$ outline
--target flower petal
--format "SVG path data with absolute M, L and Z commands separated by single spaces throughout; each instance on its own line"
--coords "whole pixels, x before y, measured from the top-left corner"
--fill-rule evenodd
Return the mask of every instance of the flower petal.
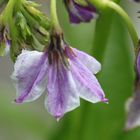
M 88 101 L 94 103 L 102 101 L 100 102 L 106 102 L 108 101 L 105 97 L 104 93 L 97 79 L 96 78 L 88 68 L 84 65 L 77 59 L 73 60 L 71 62 L 71 68 L 73 76 L 73 77 L 75 80 L 75 82 L 77 86 L 78 90 L 80 94 L 80 97 Z
M 77 19 L 79 17 L 80 20 L 84 22 L 88 22 L 94 17 L 94 13 L 96 13 L 95 7 L 94 9 L 93 7 L 89 5 L 87 6 L 83 6 L 76 3 L 74 4 L 75 8 L 76 10 L 77 8 Z
M 125 125 L 125 130 L 131 130 L 135 128 L 140 126 L 140 106 L 139 97 L 137 100 L 136 96 L 134 97 L 132 97 L 127 100 L 126 105 L 126 113 L 127 113 Z
M 96 14 L 96 9 L 92 6 L 89 4 L 86 5 L 88 6 L 83 6 L 77 3 L 73 0 L 64 0 L 65 4 L 66 7 L 69 14 L 70 22 L 73 23 L 88 22 L 93 18 L 94 14 L 95 12 Z
M 126 113 L 127 113 L 126 116 L 125 130 L 131 130 L 135 128 L 140 126 L 140 80 L 138 75 L 136 76 L 137 78 L 135 80 L 134 88 L 134 92 L 132 97 L 127 100 L 125 107 Z
M 12 79 L 14 79 L 16 83 L 17 95 L 16 103 L 20 103 L 33 101 L 37 99 L 44 91 L 46 87 L 46 80 L 47 78 L 46 73 L 48 68 L 47 63 L 47 58 L 45 53 L 44 56 L 42 52 L 33 51 L 29 51 L 23 50 L 21 54 L 18 57 L 14 67 L 14 71 L 12 75 Z
M 85 53 L 74 48 L 72 48 L 77 57 L 77 60 L 78 58 L 81 62 L 82 63 L 92 72 L 95 74 L 98 73 L 101 69 L 101 65 L 96 59 L 89 55 Z
M 79 94 L 76 88 L 75 83 L 73 79 L 70 71 L 61 64 L 58 62 L 60 64 L 54 64 L 49 66 L 48 77 L 48 82 L 47 87 L 48 95 L 45 101 L 45 106 L 50 114 L 52 115 L 58 120 L 67 112 L 68 112 L 74 109 L 80 105 L 79 98 Z

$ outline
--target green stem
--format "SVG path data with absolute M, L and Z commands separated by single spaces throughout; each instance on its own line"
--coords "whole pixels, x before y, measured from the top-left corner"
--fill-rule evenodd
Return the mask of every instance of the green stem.
M 3 23 L 7 23 L 10 18 L 11 17 L 12 17 L 14 9 L 19 7 L 23 0 L 9 0 L 8 4 L 6 6 L 1 15 L 1 18 Z
M 17 40 L 17 35 L 18 37 L 17 32 L 17 30 L 13 21 L 12 17 L 10 17 L 9 22 L 9 26 L 11 33 L 10 31 L 11 41 L 12 39 L 10 50 L 10 56 L 12 61 L 15 62 L 16 58 L 15 55 L 15 51 Z
M 98 0 L 87 0 L 96 7 L 99 11 L 104 12 L 109 9 L 113 10 L 113 11 L 119 15 L 123 20 L 127 27 L 132 39 L 134 46 L 137 47 L 138 40 L 138 36 L 134 26 L 130 18 L 127 14 L 119 5 L 112 1 L 108 0 L 102 0 L 102 2 Z
M 4 23 L 5 25 L 8 21 L 10 17 L 12 17 L 13 12 L 14 8 L 14 6 L 17 4 L 15 3 L 19 0 L 9 0 L 8 5 L 7 3 L 6 7 L 2 13 L 1 17 L 3 25 Z
M 103 11 L 105 8 L 106 3 L 110 0 L 86 0 L 88 1 L 93 5 L 100 11 Z
M 22 13 L 27 20 L 29 25 L 30 26 L 34 27 L 35 25 L 35 27 L 39 26 L 38 21 L 34 19 L 35 18 L 31 16 L 24 8 L 25 7 L 21 7 L 21 9 L 20 9 Z
M 107 8 L 110 8 L 111 9 L 119 15 L 121 16 L 125 23 L 131 36 L 134 46 L 137 47 L 138 42 L 138 38 L 139 38 L 136 31 L 134 26 L 130 18 L 124 10 L 117 4 L 111 1 L 106 4 Z
M 57 15 L 57 11 L 56 0 L 51 0 L 51 17 L 52 27 L 61 32 L 61 25 L 60 27 L 59 21 Z

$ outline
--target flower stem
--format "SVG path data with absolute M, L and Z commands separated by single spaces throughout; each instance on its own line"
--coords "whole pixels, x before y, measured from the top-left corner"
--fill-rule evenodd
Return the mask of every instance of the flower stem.
M 10 17 L 12 17 L 13 12 L 15 4 L 18 0 L 9 0 L 8 4 L 7 4 L 5 9 L 4 10 L 1 15 L 2 23 L 5 24 L 7 23 Z
M 103 11 L 105 8 L 105 3 L 109 1 L 110 0 L 86 0 L 89 1 L 92 5 L 93 3 L 93 7 L 94 5 L 99 11 Z
M 132 39 L 134 46 L 137 47 L 138 41 L 138 36 L 134 26 L 130 18 L 127 14 L 119 5 L 112 1 L 108 0 L 104 0 L 100 1 L 96 0 L 87 0 L 96 7 L 97 7 L 97 8 L 99 11 L 104 12 L 109 9 L 112 10 L 120 16 L 123 20 L 127 27 Z
M 134 26 L 130 18 L 124 10 L 117 4 L 111 1 L 109 2 L 108 2 L 106 6 L 111 9 L 115 11 L 117 14 L 121 16 L 125 23 L 131 36 L 134 46 L 137 47 L 138 41 L 138 36 Z
M 56 29 L 55 30 L 62 32 L 61 30 L 61 26 L 60 26 L 57 14 L 57 11 L 56 0 L 51 0 L 51 17 L 52 27 Z

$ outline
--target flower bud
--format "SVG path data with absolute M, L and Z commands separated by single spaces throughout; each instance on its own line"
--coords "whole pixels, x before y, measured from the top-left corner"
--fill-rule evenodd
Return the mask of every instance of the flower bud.
M 7 26 L 1 26 L 0 29 L 0 56 L 3 56 L 9 52 L 10 46 L 10 42 L 9 31 Z
M 94 7 L 90 4 L 84 0 L 81 2 L 78 1 L 77 3 L 77 0 L 64 0 L 65 5 L 69 15 L 70 22 L 73 23 L 77 24 L 81 22 L 90 22 L 92 18 L 93 19 L 94 18 L 96 14 L 96 10 L 95 7 Z

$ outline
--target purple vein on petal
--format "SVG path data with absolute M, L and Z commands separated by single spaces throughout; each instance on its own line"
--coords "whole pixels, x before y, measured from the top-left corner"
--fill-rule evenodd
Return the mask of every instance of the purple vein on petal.
M 45 55 L 47 54 L 43 55 L 41 55 L 39 60 L 37 61 L 39 62 L 32 62 L 34 63 L 38 63 L 36 64 L 32 64 L 28 67 L 27 65 L 26 68 L 28 68 L 27 73 L 21 74 L 20 76 L 20 71 L 23 69 L 20 69 L 21 67 L 19 69 L 18 71 L 15 79 L 17 80 L 17 90 L 19 95 L 15 101 L 17 103 L 21 103 L 25 101 L 31 100 L 35 100 L 40 94 L 41 93 L 36 93 L 36 91 L 33 90 L 38 90 L 37 88 L 36 88 L 40 81 L 41 83 L 43 79 L 43 78 L 42 74 L 45 74 L 45 71 L 43 71 L 43 73 L 41 73 L 43 69 L 42 70 L 43 66 L 43 65 L 46 61 L 46 57 L 47 58 Z M 32 89 L 33 91 L 33 92 L 31 95 Z M 32 99 L 27 99 L 30 97 Z M 23 64 L 24 66 L 24 62 L 23 60 Z M 14 78 L 14 73 L 13 76 Z

